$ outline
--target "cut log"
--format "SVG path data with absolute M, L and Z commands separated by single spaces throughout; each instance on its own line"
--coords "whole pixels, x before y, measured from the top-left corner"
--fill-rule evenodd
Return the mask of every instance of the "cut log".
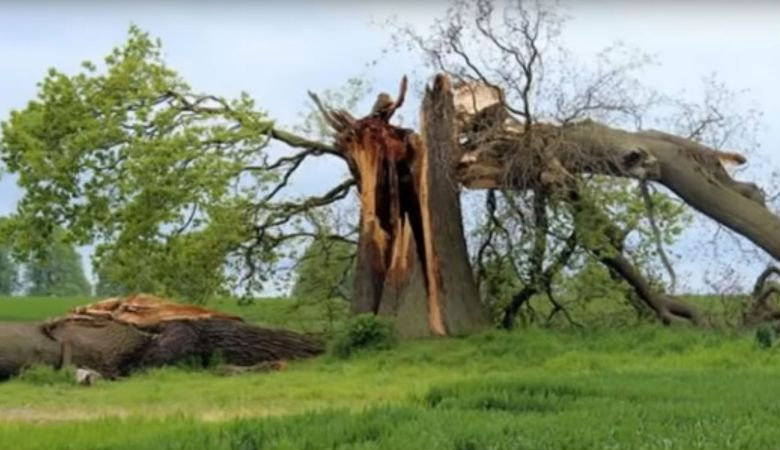
M 23 369 L 32 365 L 40 364 L 55 367 L 61 367 L 61 350 L 59 344 L 42 333 L 38 324 L 32 323 L 0 322 L 0 380 L 4 380 L 16 375 Z

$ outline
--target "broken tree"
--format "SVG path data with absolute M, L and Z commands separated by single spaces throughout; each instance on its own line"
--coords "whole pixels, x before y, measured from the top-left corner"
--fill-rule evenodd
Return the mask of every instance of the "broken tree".
M 467 255 L 458 196 L 458 185 L 474 189 L 504 189 L 544 191 L 568 202 L 575 217 L 595 217 L 605 224 L 606 240 L 596 243 L 580 242 L 606 266 L 633 287 L 639 297 L 665 324 L 676 318 L 703 324 L 703 319 L 695 309 L 657 290 L 623 253 L 623 237 L 604 214 L 579 194 L 578 175 L 589 174 L 636 178 L 643 183 L 655 181 L 665 185 L 692 206 L 755 242 L 776 258 L 780 258 L 780 220 L 765 207 L 761 190 L 755 184 L 733 180 L 723 167 L 722 160 L 742 161 L 740 155 L 717 151 L 690 140 L 655 131 L 627 132 L 589 121 L 560 125 L 539 123 L 523 124 L 510 116 L 500 91 L 481 98 L 485 86 L 459 84 L 454 91 L 447 75 L 439 75 L 425 93 L 422 107 L 420 135 L 388 123 L 403 101 L 407 85 L 404 77 L 397 102 L 381 93 L 370 115 L 359 120 L 344 111 L 326 108 L 313 93 L 312 97 L 327 122 L 336 132 L 335 146 L 347 163 L 359 188 L 361 211 L 353 312 L 394 316 L 403 336 L 445 335 L 471 331 L 487 324 L 488 318 L 479 298 Z M 464 101 L 464 87 L 470 88 Z
M 635 291 L 638 297 L 666 324 L 676 317 L 700 324 L 704 320 L 695 309 L 657 290 L 624 254 L 624 233 L 610 221 L 607 215 L 581 195 L 579 189 L 581 174 L 592 174 L 635 178 L 643 184 L 654 181 L 664 185 L 693 207 L 725 226 L 748 238 L 776 259 L 780 259 L 780 219 L 766 208 L 762 190 L 753 183 L 734 180 L 724 168 L 724 163 L 744 164 L 745 158 L 736 153 L 715 150 L 692 140 L 653 130 L 632 133 L 608 127 L 590 120 L 567 124 L 523 123 L 511 117 L 504 103 L 504 95 L 498 88 L 477 83 L 458 91 L 458 105 L 468 111 L 459 125 L 463 153 L 458 165 L 458 178 L 466 187 L 477 188 L 545 191 L 556 194 L 572 207 L 577 229 L 586 221 L 601 223 L 597 227 L 606 239 L 598 240 L 579 240 L 581 244 L 596 256 L 613 273 L 624 279 Z
M 354 313 L 371 313 L 394 317 L 399 334 L 406 337 L 462 334 L 487 326 L 489 318 L 481 303 L 468 259 L 459 200 L 459 187 L 454 171 L 458 156 L 455 133 L 452 94 L 447 77 L 437 77 L 432 88 L 426 90 L 422 108 L 420 134 L 391 125 L 389 121 L 404 101 L 407 86 L 406 77 L 402 81 L 398 99 L 394 101 L 386 94 L 380 94 L 371 113 L 362 119 L 356 119 L 344 111 L 329 109 L 311 94 L 326 121 L 336 132 L 336 143 L 357 182 L 360 199 L 360 230 L 353 307 Z

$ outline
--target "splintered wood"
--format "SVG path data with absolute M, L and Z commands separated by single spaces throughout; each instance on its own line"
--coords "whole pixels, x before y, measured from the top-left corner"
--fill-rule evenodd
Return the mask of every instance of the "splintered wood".
M 427 156 L 421 148 L 419 140 L 410 131 L 394 127 L 385 121 L 385 117 L 372 115 L 356 122 L 350 132 L 343 135 L 339 143 L 354 163 L 359 181 L 361 212 L 360 238 L 358 262 L 371 268 L 371 273 L 359 270 L 360 276 L 367 278 L 356 282 L 368 284 L 368 288 L 360 289 L 360 295 L 372 297 L 361 302 L 360 312 L 379 312 L 385 289 L 400 291 L 409 279 L 411 271 L 418 267 L 423 271 L 429 313 L 428 321 L 430 329 L 434 334 L 443 335 L 448 334 L 442 321 L 438 293 L 438 265 L 435 259 L 435 252 L 429 238 L 431 234 L 428 198 L 426 184 Z
M 139 293 L 120 298 L 116 297 L 106 299 L 86 305 L 73 308 L 63 317 L 58 320 L 77 320 L 81 321 L 98 320 L 108 320 L 136 326 L 141 328 L 157 326 L 164 322 L 187 320 L 197 320 L 218 319 L 243 321 L 242 318 L 195 305 L 177 303 L 151 294 Z
M 430 111 L 423 111 L 423 127 L 437 137 L 432 139 L 419 136 L 411 130 L 393 126 L 389 121 L 402 102 L 406 91 L 406 81 L 404 77 L 397 101 L 386 94 L 380 94 L 371 113 L 362 119 L 356 119 L 344 111 L 327 109 L 314 94 L 311 95 L 326 120 L 337 132 L 336 143 L 358 183 L 361 210 L 353 311 L 394 316 L 401 335 L 408 336 L 445 335 L 470 331 L 486 322 L 472 276 L 465 247 L 457 191 L 450 177 L 457 157 L 454 124 L 455 115 L 449 82 L 446 78 L 437 79 L 434 88 L 440 97 L 444 92 L 444 106 L 427 104 Z M 430 112 L 443 110 L 447 111 L 440 122 L 425 125 Z M 452 163 L 439 164 L 443 159 Z

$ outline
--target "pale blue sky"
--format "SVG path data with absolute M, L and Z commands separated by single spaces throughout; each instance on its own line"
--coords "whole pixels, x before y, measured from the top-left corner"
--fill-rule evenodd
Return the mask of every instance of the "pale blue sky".
M 24 3 L 0 3 L 0 60 L 5 65 L 0 74 L 0 121 L 7 117 L 9 110 L 22 107 L 35 95 L 36 85 L 50 66 L 68 72 L 76 71 L 82 60 L 99 61 L 113 47 L 122 43 L 131 21 L 163 41 L 166 59 L 196 90 L 230 96 L 247 90 L 259 105 L 284 124 L 294 124 L 306 104 L 306 91 L 339 87 L 348 77 L 367 76 L 377 90 L 395 91 L 399 77 L 405 73 L 419 78 L 431 75 L 419 69 L 416 59 L 402 55 L 383 56 L 382 49 L 389 45 L 387 32 L 370 23 L 393 14 L 423 27 L 447 6 L 437 2 L 422 7 L 411 2 L 375 2 L 367 6 L 357 2 L 267 2 L 174 3 L 72 3 L 68 2 Z M 572 18 L 564 33 L 567 45 L 578 58 L 585 59 L 617 40 L 656 55 L 661 66 L 649 68 L 641 75 L 644 83 L 669 93 L 686 89 L 694 96 L 700 88 L 702 77 L 714 72 L 732 89 L 750 89 L 746 102 L 764 111 L 764 126 L 759 135 L 761 162 L 748 170 L 780 166 L 780 8 L 776 2 L 648 2 L 639 6 L 617 1 L 585 2 L 570 0 L 563 4 Z M 11 212 L 20 194 L 11 175 L 0 178 L 0 215 Z M 327 167 L 309 167 L 307 173 L 324 170 L 337 173 L 340 169 L 328 163 Z M 321 175 L 304 183 L 307 189 L 317 189 Z M 408 102 L 403 113 L 416 115 L 416 102 Z M 380 60 L 374 67 L 367 64 L 374 60 Z

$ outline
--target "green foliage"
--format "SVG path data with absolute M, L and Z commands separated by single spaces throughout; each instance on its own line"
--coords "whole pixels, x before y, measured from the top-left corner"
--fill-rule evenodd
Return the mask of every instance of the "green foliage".
M 111 264 L 102 264 L 97 270 L 96 274 L 97 279 L 94 291 L 96 296 L 101 298 L 123 296 L 131 293 L 130 289 L 126 288 L 120 280 L 121 275 L 113 273 Z M 138 292 L 152 292 L 143 289 L 139 289 Z M 114 268 L 118 267 L 114 264 Z
M 652 282 L 662 286 L 664 270 L 660 264 L 654 235 L 647 216 L 646 208 L 635 181 L 595 176 L 580 185 L 581 203 L 597 209 L 601 214 L 579 213 L 566 202 L 554 196 L 548 197 L 545 209 L 546 230 L 536 227 L 534 198 L 532 193 L 504 193 L 496 199 L 494 219 L 487 218 L 474 235 L 479 243 L 491 235 L 491 244 L 485 247 L 481 268 L 481 287 L 483 299 L 494 308 L 496 316 L 500 316 L 503 308 L 515 294 L 539 275 L 540 269 L 532 263 L 531 257 L 540 247 L 543 255 L 541 271 L 556 264 L 556 260 L 565 250 L 568 237 L 576 228 L 576 245 L 565 265 L 552 277 L 551 290 L 558 302 L 564 304 L 575 320 L 587 326 L 593 324 L 584 319 L 600 319 L 596 314 L 588 314 L 609 301 L 619 308 L 613 310 L 622 318 L 632 318 L 630 312 L 645 313 L 645 307 L 635 300 L 631 288 L 608 271 L 594 254 L 586 249 L 600 248 L 607 253 L 611 248 L 606 231 L 610 227 L 614 227 L 625 236 L 626 257 Z M 667 246 L 674 244 L 692 217 L 683 206 L 664 193 L 657 192 L 652 195 L 654 218 L 660 232 L 663 245 Z M 545 320 L 551 304 L 541 286 L 537 293 L 519 312 L 523 321 Z M 590 305 L 598 299 L 598 305 Z
M 342 295 L 350 290 L 354 273 L 354 257 L 355 248 L 353 244 L 338 240 L 321 238 L 312 240 L 299 261 L 295 283 L 292 290 L 292 297 L 299 299 L 310 299 L 323 300 Z
M 199 229 L 180 234 L 164 243 L 128 243 L 104 250 L 93 263 L 99 278 L 98 295 L 121 295 L 130 292 L 154 292 L 160 295 L 185 299 L 191 302 L 201 302 L 213 296 L 226 294 L 227 274 L 225 270 L 226 259 L 236 244 L 242 240 L 242 219 L 238 216 L 239 206 L 226 204 L 212 207 L 217 214 L 208 224 Z
M 755 336 L 755 341 L 759 348 L 768 349 L 772 347 L 774 342 L 774 333 L 771 327 L 767 325 L 762 325 L 756 329 Z
M 9 420 L 0 423 L 0 446 L 19 449 L 64 448 L 82 449 L 99 448 L 340 448 L 430 448 L 453 449 L 505 448 L 578 449 L 629 448 L 708 449 L 778 448 L 780 432 L 777 428 L 780 354 L 755 348 L 752 336 L 645 326 L 627 330 L 553 331 L 494 332 L 453 340 L 429 340 L 402 343 L 395 349 L 344 361 L 327 357 L 294 364 L 285 372 L 227 377 L 172 368 L 151 371 L 118 382 L 102 383 L 88 389 L 64 384 L 37 385 L 15 380 L 0 385 L 0 405 Z
M 81 256 L 72 245 L 64 241 L 62 230 L 55 230 L 50 243 L 25 265 L 24 280 L 27 295 L 36 296 L 89 296 L 91 292 L 91 287 L 84 274 Z
M 9 243 L 7 232 L 8 220 L 5 218 L 0 218 L 0 295 L 10 295 L 14 293 L 18 290 L 20 281 L 19 277 L 20 273 L 19 266 L 12 253 L 12 249 Z
M 334 339 L 331 350 L 334 355 L 341 358 L 347 358 L 359 352 L 377 350 L 385 350 L 391 348 L 397 344 L 397 338 L 392 322 L 387 319 L 370 314 L 361 314 L 349 320 L 340 334 Z
M 270 173 L 246 175 L 239 189 L 233 189 L 243 168 L 262 156 L 271 123 L 246 94 L 232 101 L 197 94 L 162 62 L 161 44 L 133 25 L 127 43 L 110 51 L 102 67 L 86 61 L 78 74 L 70 75 L 51 69 L 39 86 L 37 97 L 22 110 L 12 112 L 8 121 L 3 123 L 0 155 L 9 172 L 16 174 L 24 194 L 13 217 L 5 227 L 18 254 L 44 250 L 58 224 L 67 230 L 66 241 L 82 244 L 97 242 L 95 266 L 102 279 L 102 286 L 119 286 L 120 290 L 146 290 L 198 299 L 214 294 L 227 280 L 223 269 L 232 251 L 248 238 L 247 208 L 263 189 L 263 183 L 277 175 Z
M 513 256 L 508 255 L 490 254 L 483 263 L 482 278 L 480 281 L 480 294 L 483 300 L 489 307 L 494 318 L 500 319 L 504 310 L 508 305 L 515 294 L 521 290 L 523 285 L 518 278 L 517 274 L 512 266 L 515 263 L 509 259 Z
M 605 177 L 594 177 L 581 192 L 582 197 L 587 197 L 587 203 L 596 206 L 607 214 L 611 225 L 616 227 L 625 237 L 625 244 L 630 250 L 627 254 L 638 268 L 653 281 L 660 282 L 661 272 L 666 269 L 661 268 L 654 233 L 649 221 L 646 205 L 638 190 L 637 182 L 632 180 L 624 180 Z M 663 246 L 667 248 L 675 243 L 692 219 L 692 215 L 684 204 L 676 201 L 668 194 L 661 192 L 654 192 L 650 195 L 653 206 L 653 217 L 661 234 L 660 239 Z M 578 238 L 589 243 L 588 247 L 606 244 L 605 230 L 608 225 L 595 216 L 582 214 L 576 218 L 577 224 Z
M 36 386 L 77 385 L 75 373 L 75 368 L 70 366 L 64 367 L 58 370 L 48 365 L 36 365 L 24 368 L 17 377 L 22 382 Z
M 597 321 L 608 321 L 614 324 L 621 321 L 630 322 L 635 319 L 637 310 L 643 313 L 649 313 L 641 302 L 634 299 L 634 294 L 631 287 L 618 278 L 614 278 L 606 267 L 594 259 L 582 258 L 581 265 L 573 264 L 578 270 L 571 276 L 562 275 L 558 280 L 560 298 L 566 300 L 570 305 L 570 312 L 589 326 L 597 325 Z M 614 313 L 605 315 L 608 311 Z

